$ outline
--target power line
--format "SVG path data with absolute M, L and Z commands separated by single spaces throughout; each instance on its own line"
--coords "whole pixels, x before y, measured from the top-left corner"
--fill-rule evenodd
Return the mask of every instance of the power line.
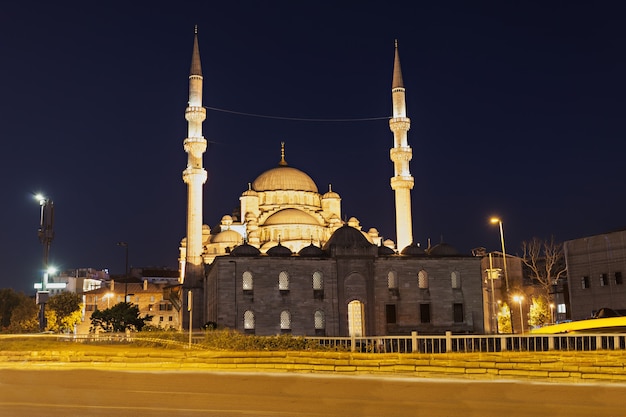
M 221 112 L 240 115 L 245 116 L 261 118 L 295 121 L 318 122 L 353 122 L 368 121 L 387 120 L 391 118 L 388 116 L 379 117 L 361 118 L 332 119 L 310 118 L 299 118 L 276 116 L 264 115 L 252 113 L 248 113 L 235 111 L 213 107 L 208 106 L 204 106 L 206 109 Z

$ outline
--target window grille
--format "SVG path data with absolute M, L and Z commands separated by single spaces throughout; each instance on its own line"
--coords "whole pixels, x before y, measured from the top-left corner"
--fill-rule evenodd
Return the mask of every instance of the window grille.
M 287 272 L 285 271 L 281 271 L 279 275 L 279 290 L 289 290 L 289 276 Z
M 244 312 L 244 329 L 248 330 L 250 329 L 254 329 L 255 327 L 255 317 L 253 312 L 249 310 L 248 310 Z
M 460 289 L 461 287 L 460 273 L 457 271 L 453 271 L 451 274 L 451 285 L 453 289 Z
M 388 273 L 387 280 L 387 284 L 389 289 L 394 289 L 398 288 L 397 275 L 395 271 L 389 271 Z
M 291 329 L 291 317 L 289 311 L 285 310 L 281 312 L 280 317 L 280 324 L 281 330 Z
M 419 288 L 423 289 L 427 289 L 429 286 L 428 279 L 428 275 L 426 271 L 424 270 L 420 270 L 418 274 L 418 284 Z
M 244 291 L 249 291 L 253 290 L 253 276 L 251 272 L 249 271 L 245 271 L 242 275 L 242 286 Z
M 315 271 L 312 276 L 313 282 L 313 289 L 316 290 L 322 290 L 323 288 L 323 276 L 321 272 L 317 271 Z
M 317 310 L 314 315 L 314 321 L 315 329 L 317 330 L 326 328 L 325 327 L 325 319 L 324 312 L 320 310 Z

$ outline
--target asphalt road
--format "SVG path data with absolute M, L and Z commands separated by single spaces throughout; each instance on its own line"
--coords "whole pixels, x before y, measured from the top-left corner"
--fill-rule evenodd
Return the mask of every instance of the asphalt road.
M 565 384 L 520 382 L 512 381 L 488 382 L 415 378 L 285 374 L 186 372 L 152 372 L 85 370 L 0 370 L 0 417 L 37 416 L 55 417 L 84 416 L 220 416 L 227 417 L 300 416 L 351 417 L 464 416 L 497 417 L 534 416 L 626 417 L 626 385 L 604 384 Z

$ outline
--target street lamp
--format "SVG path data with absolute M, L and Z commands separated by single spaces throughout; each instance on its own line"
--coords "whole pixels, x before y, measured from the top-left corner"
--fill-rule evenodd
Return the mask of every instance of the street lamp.
M 505 289 L 508 295 L 509 288 L 508 273 L 507 269 L 506 254 L 503 229 L 503 224 L 500 218 L 493 217 L 490 219 L 490 223 L 495 224 L 499 224 L 501 244 L 502 247 L 503 265 L 505 280 Z
M 513 300 L 519 304 L 520 317 L 521 331 L 522 335 L 524 332 L 523 316 L 522 309 L 522 302 L 524 298 L 523 296 L 519 295 L 515 295 L 513 298 Z
M 43 270 L 41 285 L 41 290 L 37 292 L 36 302 L 40 305 L 39 318 L 40 331 L 44 331 L 46 326 L 45 311 L 45 304 L 47 303 L 49 294 L 48 289 L 48 263 L 49 253 L 54 234 L 53 226 L 54 222 L 54 206 L 53 202 L 41 194 L 36 194 L 35 199 L 39 202 L 40 208 L 40 225 L 38 231 L 38 237 L 43 246 Z
M 555 304 L 553 303 L 551 303 L 549 304 L 551 316 L 551 323 L 554 324 L 555 322 L 554 312 Z

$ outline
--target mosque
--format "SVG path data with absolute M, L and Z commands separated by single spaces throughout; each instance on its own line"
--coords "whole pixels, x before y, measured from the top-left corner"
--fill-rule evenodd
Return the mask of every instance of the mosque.
M 240 207 L 237 215 L 224 214 L 218 227 L 213 230 L 202 222 L 202 187 L 208 177 L 201 160 L 207 143 L 202 134 L 202 123 L 207 115 L 202 103 L 202 73 L 197 29 L 194 38 L 189 85 L 189 102 L 185 115 L 188 125 L 188 135 L 183 144 L 189 161 L 182 175 L 188 192 L 187 233 L 180 246 L 180 273 L 184 293 L 183 326 L 189 327 L 189 317 L 184 312 L 191 310 L 193 329 L 209 324 L 261 335 L 286 333 L 305 335 L 348 336 L 402 334 L 412 331 L 439 333 L 446 331 L 478 333 L 483 331 L 482 279 L 479 258 L 461 254 L 445 243 L 426 248 L 413 244 L 410 194 L 414 184 L 409 168 L 413 152 L 408 143 L 410 120 L 407 116 L 405 94 L 397 43 L 395 49 L 392 83 L 392 115 L 389 124 L 394 139 L 390 157 L 394 165 L 394 174 L 390 182 L 395 195 L 397 241 L 383 241 L 375 227 L 364 231 L 355 217 L 342 222 L 341 197 L 330 188 L 322 194 L 310 176 L 287 163 L 285 144 L 281 144 L 279 163 L 257 176 L 240 196 Z

